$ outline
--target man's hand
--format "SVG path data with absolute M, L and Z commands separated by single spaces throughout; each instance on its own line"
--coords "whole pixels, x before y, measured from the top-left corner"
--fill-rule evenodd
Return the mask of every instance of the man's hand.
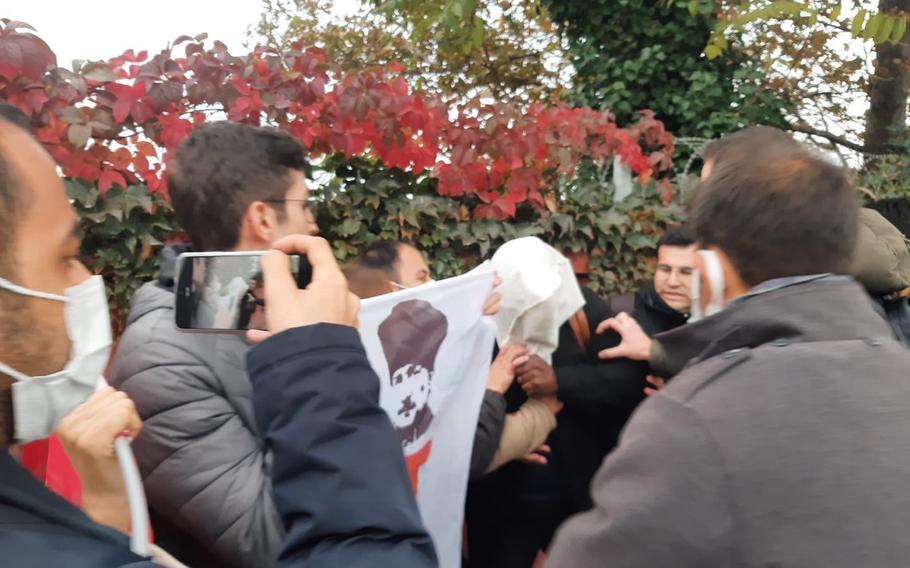
M 527 361 L 517 366 L 515 370 L 519 383 L 528 396 L 541 397 L 552 396 L 556 394 L 558 389 L 555 372 L 551 366 L 538 356 L 532 354 Z
M 615 317 L 601 322 L 598 326 L 596 332 L 601 334 L 608 330 L 613 330 L 621 336 L 621 342 L 618 346 L 600 351 L 598 355 L 600 359 L 615 359 L 624 358 L 642 361 L 650 360 L 651 339 L 634 319 L 626 313 L 620 313 Z
M 652 396 L 667 385 L 664 379 L 650 375 L 646 377 L 647 382 L 652 386 L 644 388 L 644 393 L 648 396 Z
M 270 336 L 294 328 L 321 323 L 328 323 L 356 327 L 359 308 L 359 299 L 349 291 L 347 282 L 326 240 L 318 237 L 293 235 L 276 242 L 273 249 L 261 258 L 264 281 L 265 308 L 268 331 L 252 330 L 248 333 L 248 339 L 255 344 Z M 313 269 L 312 281 L 303 291 L 298 288 L 290 269 L 289 254 L 299 254 L 307 257 Z
M 524 345 L 516 344 L 507 344 L 501 350 L 491 365 L 488 377 L 487 389 L 503 394 L 507 391 L 514 381 L 515 377 L 515 368 L 528 360 L 528 350 Z
M 142 428 L 142 423 L 131 400 L 122 392 L 109 387 L 96 392 L 86 401 L 61 420 L 56 432 L 81 480 L 83 495 L 83 508 L 88 516 L 97 522 L 117 529 L 125 533 L 129 531 L 129 511 L 125 488 L 114 447 L 114 440 L 121 434 L 134 438 Z
M 519 459 L 524 463 L 534 465 L 547 465 L 548 461 L 547 455 L 551 454 L 551 450 L 550 446 L 543 444 L 534 451 Z
M 482 312 L 484 316 L 493 316 L 499 313 L 502 296 L 497 292 L 493 292 L 486 300 Z M 499 286 L 502 282 L 501 278 L 497 275 L 496 275 L 493 283 L 494 289 Z
M 545 404 L 548 409 L 556 416 L 564 407 L 564 403 L 555 396 L 546 396 L 544 397 L 540 397 L 536 400 L 538 400 Z

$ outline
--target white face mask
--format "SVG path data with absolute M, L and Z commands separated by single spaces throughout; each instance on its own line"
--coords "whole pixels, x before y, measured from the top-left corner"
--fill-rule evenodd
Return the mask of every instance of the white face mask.
M 72 345 L 69 361 L 61 371 L 46 376 L 30 377 L 0 362 L 0 371 L 17 380 L 12 386 L 15 438 L 20 442 L 24 443 L 49 437 L 62 418 L 90 397 L 107 364 L 112 344 L 109 310 L 103 279 L 99 276 L 94 276 L 77 285 L 67 288 L 63 296 L 30 290 L 0 278 L 0 287 L 18 294 L 50 300 L 64 302 L 66 329 Z
M 417 287 L 425 284 L 429 284 L 435 282 L 435 279 L 430 279 L 425 282 L 412 286 L 406 286 L 395 281 L 390 281 L 393 287 L 397 290 L 405 290 Z
M 12 386 L 15 438 L 22 443 L 47 438 L 66 415 L 89 398 L 103 380 L 102 375 L 110 355 L 112 340 L 108 301 L 102 276 L 92 276 L 81 283 L 66 289 L 63 296 L 41 292 L 22 287 L 0 278 L 0 287 L 17 294 L 65 303 L 64 314 L 67 331 L 72 346 L 69 360 L 62 370 L 46 376 L 31 377 L 0 362 L 0 371 L 17 380 Z M 148 512 L 141 479 L 128 439 L 120 437 L 115 440 L 115 448 L 121 470 L 124 477 L 132 524 L 131 550 L 141 556 L 150 557 Z
M 696 252 L 701 255 L 704 262 L 706 275 L 710 288 L 711 296 L 706 307 L 702 311 L 701 297 L 702 291 L 700 271 L 694 271 L 692 282 L 692 307 L 689 322 L 692 323 L 713 315 L 724 309 L 725 305 L 723 297 L 725 281 L 720 260 L 716 253 L 710 250 L 700 250 Z

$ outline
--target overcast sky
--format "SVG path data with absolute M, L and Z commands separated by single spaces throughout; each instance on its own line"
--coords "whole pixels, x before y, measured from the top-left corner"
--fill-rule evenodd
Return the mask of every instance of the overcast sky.
M 180 35 L 192 35 L 207 32 L 210 39 L 218 39 L 225 43 L 232 53 L 243 54 L 247 28 L 258 21 L 262 6 L 261 0 L 150 0 L 4 0 L 0 16 L 29 23 L 57 54 L 59 66 L 70 68 L 72 59 L 106 59 L 120 54 L 127 49 L 156 53 Z M 358 4 L 357 0 L 332 0 L 339 9 Z
M 70 68 L 73 59 L 99 60 L 114 57 L 131 48 L 136 51 L 147 50 L 152 54 L 156 53 L 176 38 L 184 34 L 193 36 L 207 31 L 210 40 L 218 39 L 225 43 L 233 54 L 243 54 L 247 50 L 247 30 L 258 21 L 262 8 L 262 0 L 118 0 L 1 0 L 5 5 L 0 8 L 0 16 L 30 23 L 55 52 L 60 66 Z M 327 0 L 338 13 L 350 12 L 360 5 L 360 0 Z M 863 97 L 849 105 L 852 115 L 862 118 L 868 103 Z M 833 133 L 842 134 L 844 130 L 840 124 L 829 125 Z

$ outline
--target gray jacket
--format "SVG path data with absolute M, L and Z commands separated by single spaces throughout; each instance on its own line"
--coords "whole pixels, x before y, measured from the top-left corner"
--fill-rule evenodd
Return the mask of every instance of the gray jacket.
M 211 566 L 264 567 L 272 565 L 279 554 L 285 533 L 273 501 L 266 454 L 258 435 L 251 401 L 252 387 L 246 371 L 247 344 L 238 336 L 188 334 L 177 331 L 174 324 L 174 295 L 172 289 L 172 265 L 163 265 L 163 282 L 147 283 L 135 295 L 126 330 L 120 342 L 109 375 L 109 382 L 133 398 L 145 426 L 133 445 L 144 481 L 158 544 L 194 568 Z
M 815 567 L 838 568 L 906 566 L 910 561 L 910 487 L 910 353 L 894 340 L 888 326 L 873 310 L 864 290 L 848 279 L 828 278 L 777 289 L 739 302 L 715 316 L 658 336 L 668 361 L 681 361 L 695 354 L 688 367 L 638 409 L 623 434 L 619 447 L 605 462 L 591 486 L 596 508 L 567 522 L 556 537 L 548 565 L 556 568 L 635 567 Z

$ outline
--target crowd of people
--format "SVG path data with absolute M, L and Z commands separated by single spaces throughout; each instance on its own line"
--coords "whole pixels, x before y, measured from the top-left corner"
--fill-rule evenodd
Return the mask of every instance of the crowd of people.
M 402 430 L 378 405 L 380 386 L 356 331 L 359 300 L 425 285 L 434 279 L 423 253 L 412 243 L 378 241 L 353 263 L 339 267 L 328 243 L 318 237 L 305 174 L 305 150 L 295 138 L 279 130 L 225 122 L 202 125 L 177 147 L 167 165 L 174 212 L 192 242 L 163 250 L 159 279 L 139 287 L 113 358 L 103 285 L 79 261 L 78 223 L 54 163 L 15 108 L 0 104 L 0 434 L 0 539 L 8 566 L 373 567 L 430 568 L 439 562 L 416 505 L 414 484 L 402 455 Z M 756 126 L 706 145 L 701 183 L 692 197 L 687 225 L 668 228 L 659 241 L 654 276 L 634 293 L 604 298 L 582 285 L 585 306 L 561 325 L 551 362 L 514 343 L 499 346 L 491 364 L 473 443 L 465 515 L 463 564 L 469 568 L 640 566 L 898 566 L 910 561 L 910 544 L 903 534 L 910 523 L 910 409 L 907 208 L 898 199 L 862 209 L 850 174 L 780 131 Z M 238 279 L 239 317 L 257 329 L 247 335 L 186 333 L 175 326 L 176 259 L 185 251 L 266 251 L 256 281 Z M 59 436 L 83 485 L 79 508 L 52 493 L 18 464 L 18 445 L 52 434 Z M 131 551 L 129 509 L 113 443 L 121 435 L 132 440 L 157 544 L 150 559 Z M 287 268 L 292 254 L 308 257 L 313 281 L 301 291 Z M 496 292 L 485 303 L 483 315 L 497 314 L 502 297 Z M 192 282 L 202 298 L 212 282 Z M 95 389 L 105 367 L 108 388 Z

